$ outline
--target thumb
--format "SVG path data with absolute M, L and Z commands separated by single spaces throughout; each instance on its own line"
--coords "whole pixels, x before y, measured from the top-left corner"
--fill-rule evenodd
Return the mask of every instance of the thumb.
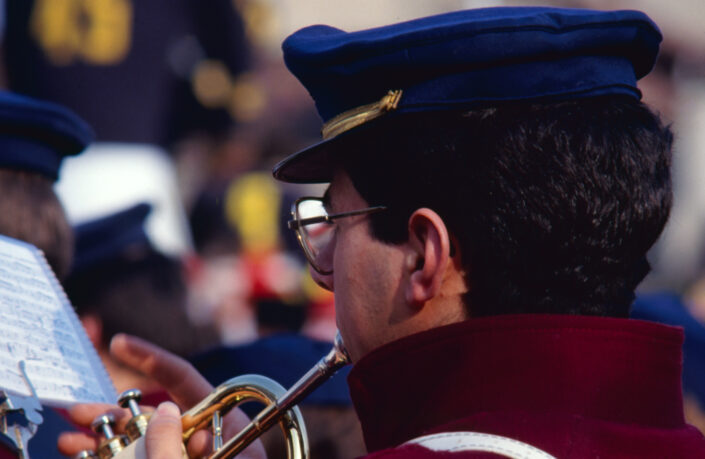
M 180 412 L 177 406 L 171 402 L 162 402 L 154 412 L 151 417 L 145 437 L 145 445 L 148 459 L 171 459 L 184 457 L 184 449 L 182 441 L 182 426 Z

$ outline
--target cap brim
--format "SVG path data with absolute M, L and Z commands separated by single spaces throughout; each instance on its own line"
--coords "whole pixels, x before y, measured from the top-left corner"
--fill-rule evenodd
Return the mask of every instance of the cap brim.
M 331 139 L 322 141 L 293 154 L 276 164 L 273 169 L 273 175 L 275 179 L 285 182 L 294 183 L 325 183 L 331 181 L 334 170 L 334 165 L 330 158 L 330 145 L 335 139 Z
M 291 183 L 327 183 L 331 181 L 336 168 L 340 161 L 341 149 L 337 147 L 340 143 L 351 137 L 366 132 L 377 120 L 365 124 L 340 134 L 333 138 L 321 141 L 289 156 L 274 166 L 273 171 L 274 178 L 281 181 Z M 390 118 L 392 114 L 388 114 L 386 118 Z
M 400 109 L 344 132 L 330 139 L 321 141 L 289 156 L 275 165 L 273 169 L 274 178 L 283 182 L 304 184 L 315 183 L 327 183 L 331 181 L 336 169 L 341 163 L 341 156 L 345 150 L 339 148 L 339 143 L 348 141 L 355 136 L 365 135 L 375 126 L 398 116 L 404 116 L 404 110 Z

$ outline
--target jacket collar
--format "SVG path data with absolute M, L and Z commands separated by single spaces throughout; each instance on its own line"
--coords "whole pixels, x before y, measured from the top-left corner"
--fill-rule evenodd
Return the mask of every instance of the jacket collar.
M 358 362 L 348 377 L 352 398 L 361 423 L 369 452 L 395 446 L 443 424 L 480 412 L 519 410 L 573 414 L 609 421 L 667 428 L 683 425 L 681 382 L 681 362 L 682 330 L 645 321 L 581 316 L 545 315 L 515 315 L 473 319 L 409 336 L 376 349 Z

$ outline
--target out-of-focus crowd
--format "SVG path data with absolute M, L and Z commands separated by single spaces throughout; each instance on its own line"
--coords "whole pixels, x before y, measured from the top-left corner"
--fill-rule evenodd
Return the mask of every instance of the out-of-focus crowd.
M 278 299 L 284 311 L 296 311 L 310 319 L 303 325 L 322 338 L 332 339 L 334 325 L 330 321 L 331 297 L 306 284 L 306 269 L 295 248 L 296 241 L 283 231 L 291 200 L 289 192 L 276 184 L 266 172 L 279 157 L 315 136 L 315 115 L 292 98 L 283 80 L 284 68 L 270 63 L 270 57 L 258 52 L 251 28 L 257 28 L 256 5 L 226 1 L 211 2 L 207 7 L 191 1 L 144 3 L 118 0 L 89 3 L 79 1 L 6 3 L 5 32 L 6 80 L 9 90 L 65 105 L 87 121 L 95 131 L 95 141 L 83 154 L 64 163 L 56 189 L 72 223 L 79 224 L 117 212 L 144 201 L 153 208 L 145 218 L 149 242 L 156 250 L 184 264 L 185 302 L 191 321 L 214 328 L 212 340 L 233 344 L 256 339 L 256 301 Z
M 116 362 L 108 352 L 110 340 L 117 332 L 140 336 L 192 361 L 214 385 L 241 373 L 263 373 L 288 387 L 328 351 L 336 332 L 332 294 L 313 284 L 294 235 L 285 231 L 294 192 L 274 182 L 269 171 L 277 160 L 317 138 L 318 121 L 312 106 L 304 104 L 305 94 L 277 57 L 264 47 L 262 33 L 274 14 L 263 2 L 219 0 L 206 3 L 191 0 L 138 2 L 126 0 L 73 1 L 4 2 L 3 81 L 7 90 L 68 108 L 90 124 L 95 139 L 82 154 L 63 159 L 54 188 L 74 233 L 62 239 L 64 267 L 53 263 L 82 322 L 119 392 L 136 387 L 153 403 L 163 396 L 156 384 Z M 362 453 L 360 427 L 352 412 L 343 373 L 328 383 L 303 409 L 309 423 L 313 452 L 320 457 L 336 457 L 341 451 Z M 46 419 L 30 447 L 32 457 L 55 457 L 56 433 L 68 427 L 61 415 L 48 409 Z M 33 233 L 26 234 L 7 228 L 3 233 L 41 245 Z M 51 263 L 52 247 L 43 247 Z M 273 438 L 272 451 L 283 446 Z

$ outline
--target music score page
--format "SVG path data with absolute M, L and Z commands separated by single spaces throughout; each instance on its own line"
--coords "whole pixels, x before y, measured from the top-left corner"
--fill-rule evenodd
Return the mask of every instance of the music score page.
M 95 402 L 114 403 L 117 397 L 112 383 L 101 361 L 86 334 L 72 306 L 40 250 L 29 244 L 0 235 L 0 388 L 21 395 L 31 395 L 30 390 L 20 369 L 20 362 L 25 361 L 26 374 L 43 405 L 66 406 L 78 402 Z

